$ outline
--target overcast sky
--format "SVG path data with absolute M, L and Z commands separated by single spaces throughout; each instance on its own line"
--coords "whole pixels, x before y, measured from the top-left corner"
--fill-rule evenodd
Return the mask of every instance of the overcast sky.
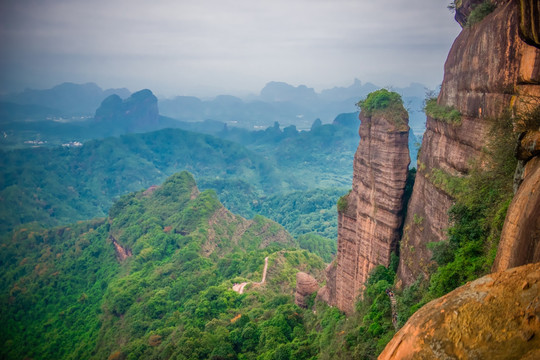
M 443 65 L 450 47 L 460 28 L 446 7 L 450 0 L 129 0 L 0 0 L 0 92 L 19 91 L 25 88 L 48 88 L 66 81 L 79 83 L 94 82 L 103 88 L 128 87 L 132 92 L 146 87 L 163 96 L 182 95 L 202 95 L 258 93 L 268 81 L 282 81 L 295 85 L 303 84 L 319 91 L 325 88 L 351 85 L 355 78 L 382 86 L 404 86 L 417 81 L 433 88 L 442 82 Z

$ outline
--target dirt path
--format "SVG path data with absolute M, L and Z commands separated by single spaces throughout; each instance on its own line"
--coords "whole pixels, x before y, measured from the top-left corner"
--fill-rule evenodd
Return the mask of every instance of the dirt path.
M 246 282 L 245 282 L 238 284 L 234 284 L 232 289 L 238 293 L 241 294 L 244 292 L 244 288 L 248 283 Z
M 254 282 L 255 285 L 263 285 L 266 281 L 267 272 L 268 264 L 268 257 L 266 257 L 265 260 L 265 264 L 263 269 L 263 273 L 261 282 Z M 242 282 L 244 283 L 235 284 L 233 285 L 232 290 L 240 294 L 243 294 L 245 286 L 249 283 L 247 282 Z
M 262 279 L 260 283 L 260 284 L 264 284 L 266 280 L 268 264 L 268 257 L 266 257 L 265 260 L 265 264 L 264 266 Z

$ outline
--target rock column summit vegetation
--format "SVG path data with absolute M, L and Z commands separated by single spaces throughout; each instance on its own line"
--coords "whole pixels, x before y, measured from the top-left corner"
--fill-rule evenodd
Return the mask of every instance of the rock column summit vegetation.
M 327 285 L 319 292 L 320 296 L 329 303 L 348 313 L 353 312 L 355 300 L 361 292 L 371 270 L 378 265 L 389 266 L 392 252 L 397 249 L 403 217 L 403 200 L 409 165 L 408 135 L 409 131 L 408 116 L 399 94 L 383 89 L 371 93 L 365 100 L 358 103 L 362 110 L 360 114 L 361 124 L 359 130 L 361 140 L 354 158 L 352 191 L 338 201 L 338 254 L 335 263 L 330 265 L 327 274 L 328 278 Z

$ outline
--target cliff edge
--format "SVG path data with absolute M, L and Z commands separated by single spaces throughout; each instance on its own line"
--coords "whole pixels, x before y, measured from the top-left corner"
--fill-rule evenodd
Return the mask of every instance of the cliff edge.
M 452 46 L 445 64 L 444 79 L 435 107 L 458 113 L 458 117 L 454 118 L 428 113 L 426 127 L 417 166 L 418 170 L 412 196 L 408 208 L 400 250 L 400 261 L 398 276 L 402 285 L 407 286 L 413 283 L 418 277 L 427 275 L 431 265 L 431 253 L 426 246 L 429 242 L 437 242 L 446 239 L 446 230 L 449 226 L 448 211 L 453 203 L 453 194 L 438 181 L 442 177 L 463 177 L 468 175 L 474 161 L 481 161 L 486 143 L 486 135 L 492 121 L 509 109 L 515 114 L 522 111 L 540 96 L 540 50 L 531 44 L 540 24 L 537 3 L 528 1 L 500 0 L 492 2 L 494 10 L 482 19 L 473 24 L 469 21 L 472 16 L 472 11 L 479 1 L 456 1 L 456 17 L 462 25 L 466 24 Z M 524 40 L 519 34 L 528 33 L 530 37 Z

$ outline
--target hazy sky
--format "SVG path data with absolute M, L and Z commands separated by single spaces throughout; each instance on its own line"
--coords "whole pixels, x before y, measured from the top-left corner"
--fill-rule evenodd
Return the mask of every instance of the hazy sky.
M 66 81 L 79 83 L 94 82 L 103 88 L 126 87 L 133 91 L 148 87 L 159 95 L 202 95 L 256 93 L 269 81 L 283 81 L 295 85 L 303 84 L 318 90 L 335 86 L 349 86 L 355 78 L 385 86 L 389 85 L 402 86 L 418 81 L 433 88 L 442 82 L 443 65 L 450 46 L 460 29 L 447 8 L 448 0 L 133 0 L 0 0 L 0 92 L 19 91 L 25 88 L 47 88 Z

